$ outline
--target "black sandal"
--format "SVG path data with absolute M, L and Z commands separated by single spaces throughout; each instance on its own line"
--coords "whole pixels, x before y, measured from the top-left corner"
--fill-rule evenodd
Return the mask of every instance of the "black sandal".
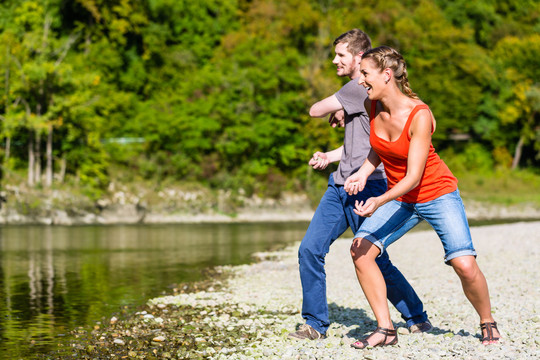
M 481 330 L 483 336 L 483 331 L 486 330 L 486 336 L 481 338 L 480 342 L 486 342 L 497 341 L 501 338 L 499 337 L 495 337 L 493 333 L 493 329 L 500 333 L 497 327 L 497 323 L 495 321 L 493 322 L 485 322 L 480 324 Z
M 390 329 L 378 327 L 377 326 L 376 330 L 367 337 L 352 344 L 351 343 L 351 347 L 358 349 L 363 349 L 370 346 L 367 340 L 372 336 L 377 333 L 383 334 L 385 336 L 383 341 L 373 346 L 374 347 L 378 347 L 394 345 L 398 343 L 397 330 L 395 329 Z M 385 342 L 389 336 L 396 336 L 391 342 L 387 343 Z

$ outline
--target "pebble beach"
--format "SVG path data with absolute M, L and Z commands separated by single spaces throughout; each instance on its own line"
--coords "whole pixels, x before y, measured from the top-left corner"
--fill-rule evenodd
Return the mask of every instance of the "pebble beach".
M 196 329 L 191 335 L 191 346 L 176 348 L 171 357 L 222 359 L 540 359 L 540 284 L 538 277 L 540 254 L 540 222 L 521 222 L 509 224 L 484 226 L 470 228 L 478 255 L 477 260 L 488 281 L 494 317 L 498 323 L 503 339 L 500 344 L 485 346 L 480 343 L 480 332 L 477 314 L 464 296 L 459 280 L 453 269 L 443 263 L 442 245 L 433 230 L 411 231 L 389 248 L 390 258 L 412 284 L 422 300 L 434 328 L 430 333 L 410 334 L 395 309 L 391 306 L 391 315 L 399 334 L 399 342 L 396 346 L 358 350 L 351 348 L 350 344 L 370 333 L 376 326 L 374 317 L 356 279 L 352 262 L 349 253 L 351 238 L 338 239 L 332 246 L 326 260 L 327 288 L 331 325 L 325 340 L 301 341 L 288 338 L 287 334 L 304 322 L 301 316 L 301 287 L 298 273 L 297 244 L 278 252 L 256 254 L 260 261 L 247 265 L 220 268 L 227 276 L 219 288 L 155 298 L 149 301 L 149 308 L 157 311 L 161 323 L 167 322 L 167 309 L 193 309 L 198 315 L 196 323 L 184 324 Z M 162 327 L 161 334 L 164 343 L 172 338 Z
M 78 359 L 235 359 L 310 360 L 373 359 L 464 359 L 540 359 L 540 283 L 538 279 L 540 252 L 540 221 L 472 227 L 471 231 L 478 256 L 477 260 L 488 281 L 493 314 L 503 338 L 499 344 L 484 346 L 479 341 L 481 334 L 477 314 L 464 296 L 459 279 L 451 267 L 444 264 L 442 246 L 433 229 L 412 231 L 390 246 L 388 251 L 393 262 L 404 274 L 421 298 L 434 328 L 430 333 L 410 334 L 396 310 L 390 306 L 391 315 L 399 335 L 399 343 L 393 346 L 356 350 L 349 345 L 367 335 L 376 327 L 375 319 L 357 281 L 349 251 L 352 238 L 339 238 L 331 247 L 326 260 L 328 302 L 331 325 L 325 340 L 293 340 L 286 336 L 304 322 L 300 314 L 302 299 L 297 257 L 298 243 L 280 251 L 255 254 L 255 261 L 248 265 L 220 267 L 212 270 L 207 281 L 184 286 L 167 295 L 152 299 L 136 312 L 128 309 L 88 331 L 81 328 L 72 331 L 72 344 L 45 358 Z

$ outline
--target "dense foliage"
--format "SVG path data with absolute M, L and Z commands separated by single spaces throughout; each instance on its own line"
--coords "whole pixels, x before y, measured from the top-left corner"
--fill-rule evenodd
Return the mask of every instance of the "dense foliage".
M 342 132 L 331 129 L 324 121 L 309 118 L 307 110 L 313 102 L 336 91 L 342 84 L 332 65 L 333 39 L 350 28 L 359 27 L 371 35 L 374 45 L 387 44 L 401 51 L 408 62 L 412 88 L 430 105 L 439 123 L 434 139 L 436 147 L 452 157 L 456 164 L 471 169 L 486 167 L 538 167 L 540 157 L 540 3 L 535 0 L 411 0 L 407 1 L 387 0 L 287 0 L 6 0 L 0 4 L 0 84 L 1 154 L 3 172 L 27 171 L 29 185 L 51 186 L 70 180 L 96 195 L 109 184 L 112 168 L 120 168 L 143 179 L 203 182 L 210 186 L 276 195 L 284 188 L 301 189 L 306 186 L 306 161 L 315 150 L 329 150 L 341 144 Z

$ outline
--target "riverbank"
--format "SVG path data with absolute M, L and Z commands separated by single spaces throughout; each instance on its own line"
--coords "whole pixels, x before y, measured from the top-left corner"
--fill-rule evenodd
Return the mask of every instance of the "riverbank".
M 118 188 L 113 184 L 105 196 L 95 201 L 69 190 L 42 190 L 29 189 L 24 186 L 6 186 L 0 194 L 0 224 L 9 225 L 100 225 L 123 224 L 152 224 L 257 222 L 310 221 L 314 211 L 306 193 L 283 193 L 279 199 L 234 194 L 229 191 L 218 191 L 212 192 L 205 188 L 188 189 L 177 187 L 171 187 L 155 192 L 140 187 L 134 190 L 123 187 Z
M 224 191 L 218 191 L 214 194 L 204 189 L 191 190 L 171 188 L 155 193 L 141 190 L 131 191 L 124 189 L 117 189 L 113 186 L 107 196 L 96 201 L 90 201 L 87 197 L 67 191 L 54 190 L 48 191 L 36 191 L 20 187 L 8 186 L 0 195 L 6 202 L 0 202 L 0 224 L 9 225 L 91 225 L 136 224 L 211 223 L 310 221 L 314 213 L 314 209 L 307 195 L 302 193 L 283 193 L 279 199 L 264 198 L 254 195 L 249 197 Z M 502 206 L 497 204 L 472 200 L 463 198 L 469 220 L 486 221 L 514 219 L 529 220 L 540 219 L 540 207 L 533 202 Z
M 479 254 L 478 261 L 489 282 L 493 311 L 504 339 L 499 345 L 483 346 L 479 340 L 480 332 L 476 313 L 463 294 L 459 280 L 450 267 L 443 264 L 440 242 L 433 231 L 410 232 L 390 248 L 391 258 L 412 284 L 420 296 L 435 328 L 430 334 L 410 335 L 395 310 L 391 310 L 395 325 L 401 328 L 398 346 L 358 351 L 349 345 L 375 328 L 374 317 L 358 285 L 348 251 L 351 239 L 338 239 L 332 247 L 326 262 L 330 318 L 332 322 L 327 339 L 319 341 L 293 341 L 286 336 L 303 322 L 299 313 L 301 306 L 301 290 L 296 253 L 298 244 L 276 253 L 257 254 L 259 262 L 248 265 L 218 268 L 212 283 L 204 291 L 191 288 L 179 293 L 150 300 L 145 309 L 111 319 L 109 324 L 81 336 L 84 340 L 72 343 L 72 356 L 149 358 L 210 359 L 389 359 L 537 359 L 540 355 L 540 298 L 537 277 L 540 248 L 538 237 L 540 221 L 476 227 L 471 229 L 476 248 Z M 412 254 L 423 261 L 411 261 Z

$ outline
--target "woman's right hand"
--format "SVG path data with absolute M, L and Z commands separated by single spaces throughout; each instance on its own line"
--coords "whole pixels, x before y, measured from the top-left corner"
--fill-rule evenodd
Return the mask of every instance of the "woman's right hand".
M 364 217 L 368 217 L 372 216 L 375 211 L 381 206 L 381 199 L 378 197 L 371 197 L 364 201 L 359 202 L 357 199 L 355 202 L 355 209 L 353 209 L 354 213 L 355 213 L 360 216 Z

